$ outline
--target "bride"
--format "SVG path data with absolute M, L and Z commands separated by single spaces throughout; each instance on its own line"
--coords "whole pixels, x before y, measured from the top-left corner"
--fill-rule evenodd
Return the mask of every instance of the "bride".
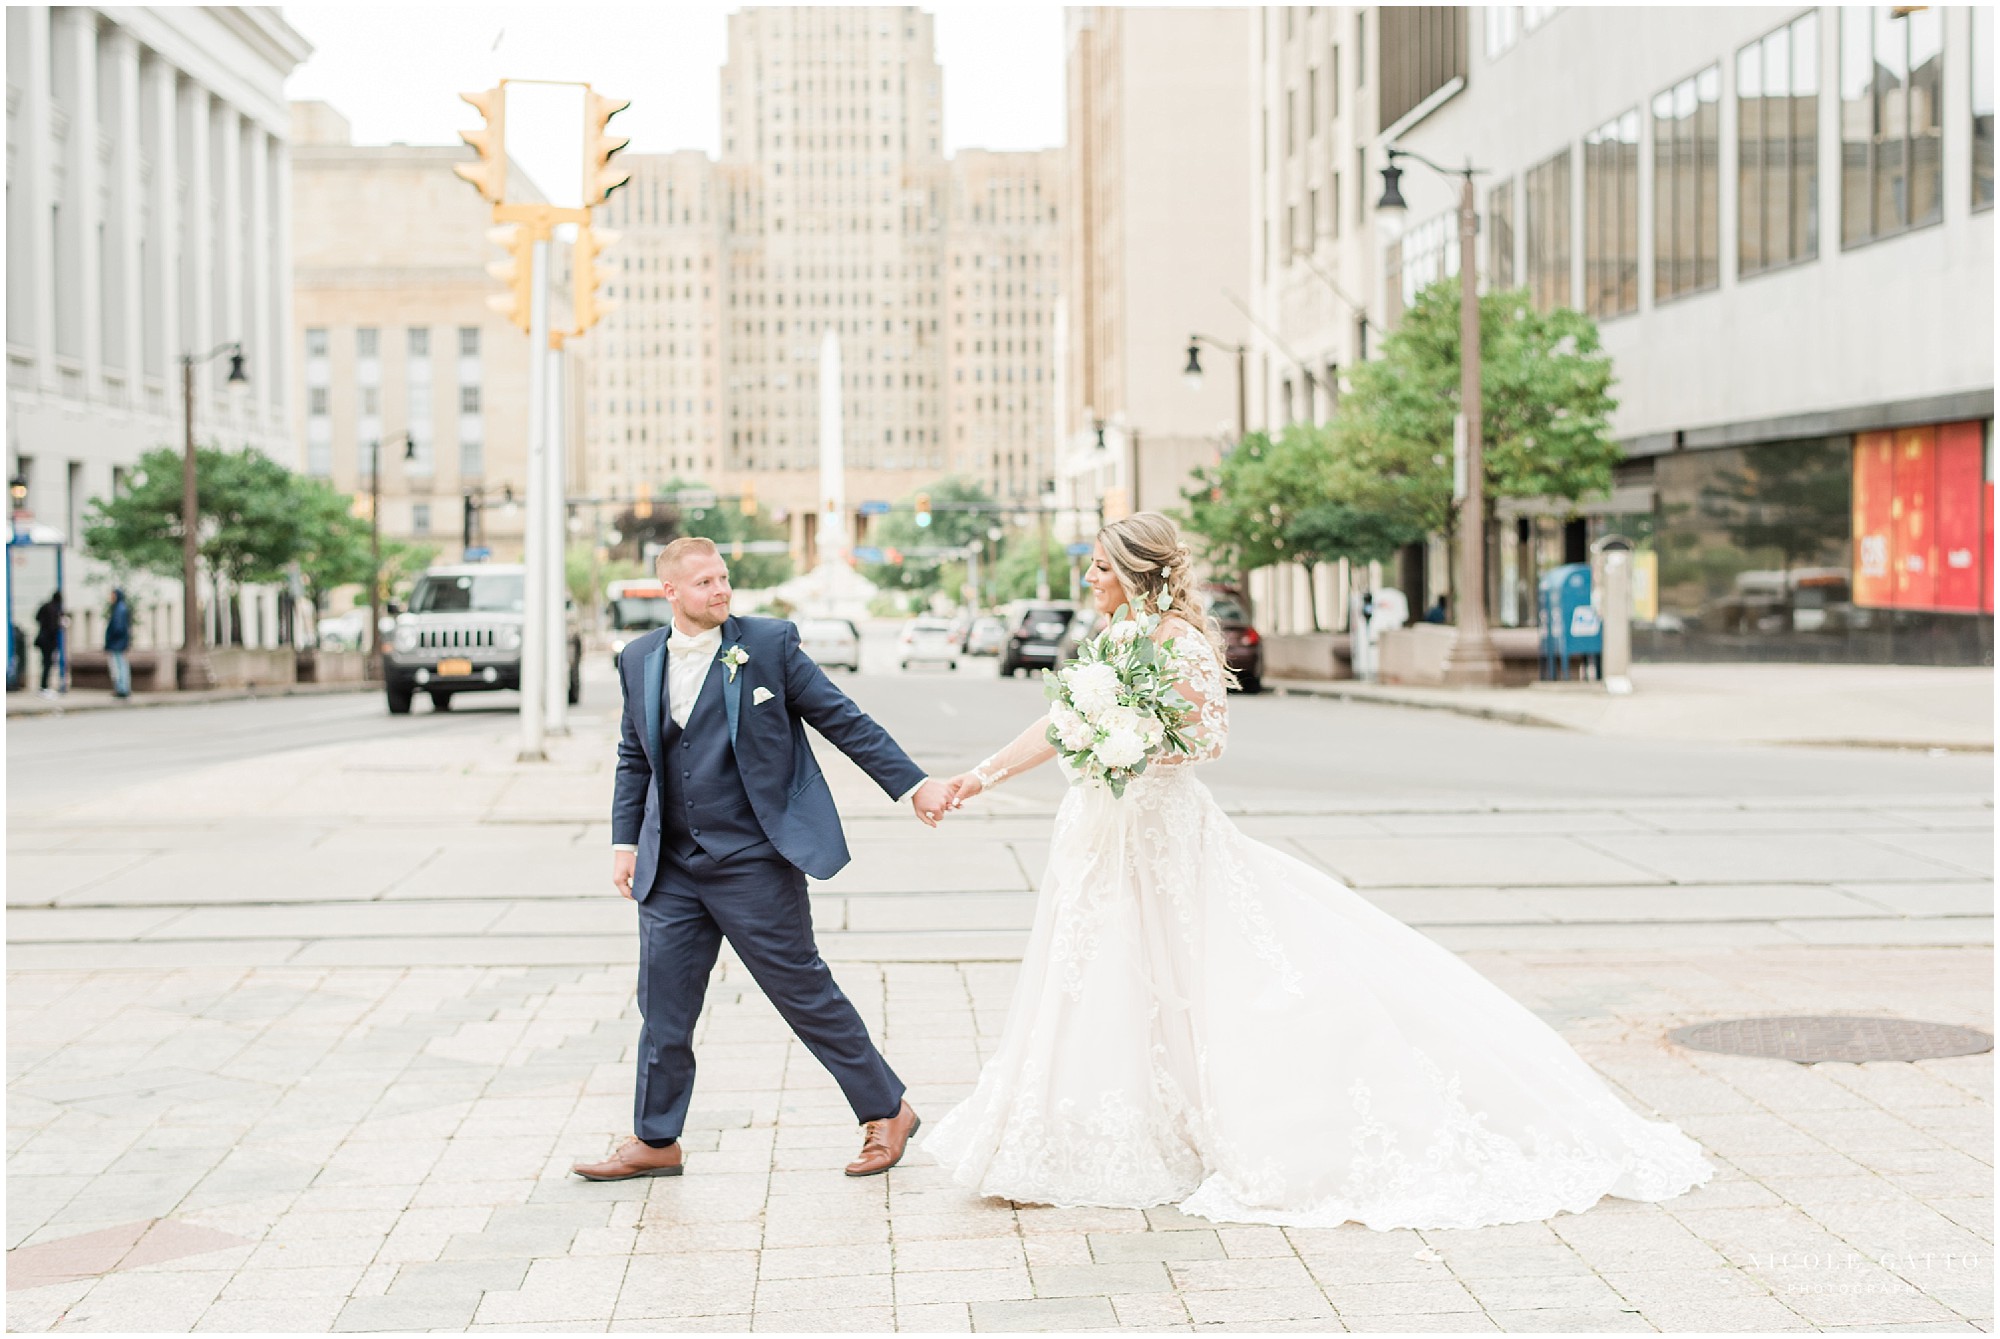
M 1228 674 L 1215 625 L 1198 610 L 1189 551 L 1168 518 L 1145 512 L 1103 528 L 1088 577 L 1097 610 L 1164 614 L 1156 633 L 1182 665 L 1180 692 L 1194 704 L 1192 756 L 1158 756 L 1118 799 L 1101 784 L 1073 784 L 1060 807 L 1035 920 L 1002 1040 L 970 1095 L 923 1142 L 960 1184 L 983 1195 L 1058 1206 L 1148 1207 L 1170 1203 L 1209 1220 L 1299 1226 L 1469 1228 L 1585 1211 L 1603 1196 L 1662 1201 L 1706 1181 L 1712 1172 L 1698 1147 L 1675 1127 L 1636 1116 L 1553 1030 L 1454 956 L 1319 870 L 1242 834 L 1216 803 L 1197 772 L 1225 748 Z M 1043 719 L 953 784 L 955 805 L 1056 756 Z

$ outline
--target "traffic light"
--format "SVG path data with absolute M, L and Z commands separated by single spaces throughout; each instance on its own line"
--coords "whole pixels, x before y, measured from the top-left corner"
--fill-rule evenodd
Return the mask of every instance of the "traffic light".
M 584 140 L 583 203 L 586 208 L 602 203 L 614 191 L 627 182 L 632 174 L 629 169 L 611 164 L 612 157 L 631 142 L 608 131 L 608 123 L 612 117 L 630 106 L 630 100 L 606 96 L 591 90 L 586 93 Z
M 746 479 L 743 484 L 740 505 L 742 515 L 749 517 L 755 517 L 758 512 L 758 505 L 756 497 L 754 481 Z
M 526 333 L 530 330 L 533 283 L 533 238 L 531 228 L 517 224 L 503 224 L 488 230 L 487 240 L 508 250 L 508 258 L 488 263 L 487 272 L 507 286 L 508 292 L 488 296 L 487 303 L 492 309 L 507 316 L 510 321 Z
M 475 164 L 454 164 L 453 173 L 472 184 L 487 201 L 497 205 L 503 201 L 507 178 L 507 163 L 504 134 L 505 85 L 482 91 L 461 93 L 460 98 L 480 111 L 486 122 L 484 129 L 460 131 L 460 139 L 477 151 L 479 158 Z
M 579 335 L 586 333 L 601 317 L 617 306 L 616 300 L 597 292 L 605 277 L 598 263 L 602 251 L 619 240 L 619 233 L 585 224 L 578 227 L 572 250 L 572 263 L 575 293 L 572 331 Z
M 915 499 L 915 520 L 918 527 L 930 527 L 932 520 L 930 496 L 926 493 L 919 493 Z

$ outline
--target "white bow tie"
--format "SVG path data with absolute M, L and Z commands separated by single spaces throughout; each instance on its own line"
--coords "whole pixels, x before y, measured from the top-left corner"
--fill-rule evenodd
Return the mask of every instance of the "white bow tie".
M 692 636 L 684 634 L 676 627 L 670 631 L 669 651 L 680 654 L 699 654 L 713 651 L 719 644 L 723 630 L 719 626 Z

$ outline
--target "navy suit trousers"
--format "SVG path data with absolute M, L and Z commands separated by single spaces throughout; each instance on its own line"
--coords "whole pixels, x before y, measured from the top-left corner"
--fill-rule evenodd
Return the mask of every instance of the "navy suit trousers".
M 699 850 L 682 857 L 664 853 L 651 895 L 638 903 L 641 949 L 638 998 L 643 1019 L 634 1129 L 639 1138 L 656 1143 L 681 1137 L 695 1077 L 693 1036 L 709 977 L 725 937 L 791 1029 L 837 1081 L 859 1122 L 888 1118 L 899 1112 L 905 1086 L 876 1049 L 860 1016 L 839 987 L 814 944 L 805 874 L 766 846 L 717 862 Z

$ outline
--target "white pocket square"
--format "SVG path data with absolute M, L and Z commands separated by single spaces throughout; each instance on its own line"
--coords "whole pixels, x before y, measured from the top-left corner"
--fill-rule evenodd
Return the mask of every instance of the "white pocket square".
M 753 705 L 761 705 L 770 700 L 775 696 L 773 692 L 767 688 L 759 686 L 753 691 Z

